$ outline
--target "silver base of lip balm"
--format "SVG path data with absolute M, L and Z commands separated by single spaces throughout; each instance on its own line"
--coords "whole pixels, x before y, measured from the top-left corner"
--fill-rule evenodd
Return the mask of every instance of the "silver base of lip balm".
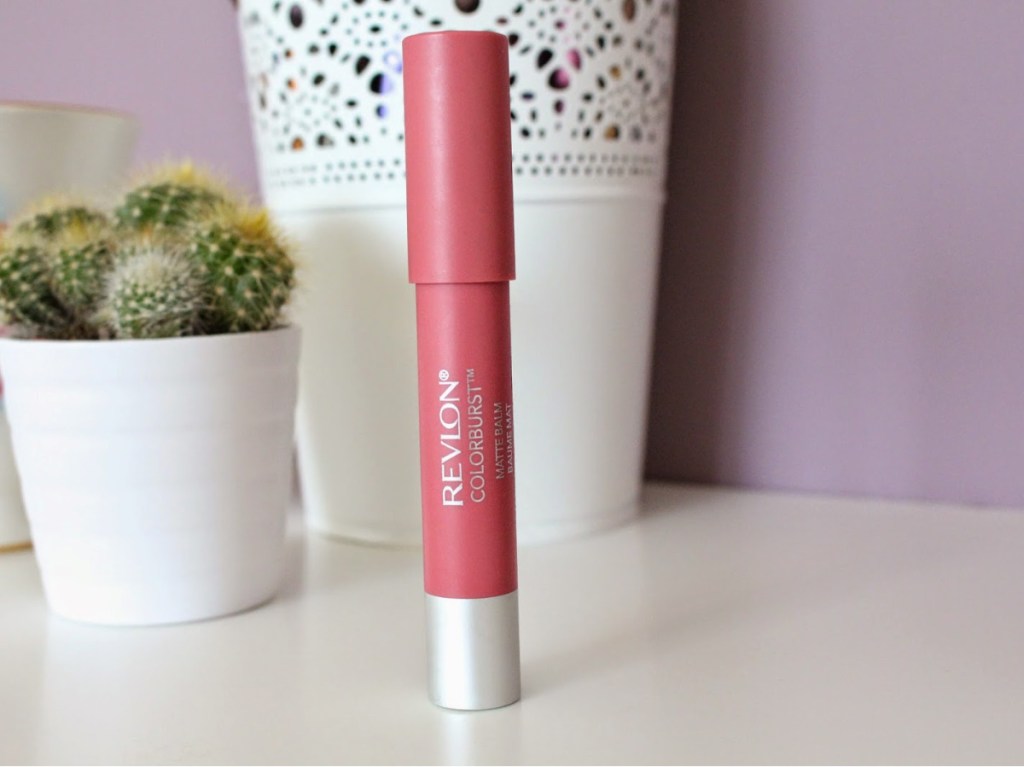
M 428 653 L 429 692 L 431 701 L 441 707 L 462 710 L 480 710 L 503 707 L 520 699 L 520 668 L 518 602 L 517 590 L 501 596 L 477 599 L 447 598 L 426 594 Z

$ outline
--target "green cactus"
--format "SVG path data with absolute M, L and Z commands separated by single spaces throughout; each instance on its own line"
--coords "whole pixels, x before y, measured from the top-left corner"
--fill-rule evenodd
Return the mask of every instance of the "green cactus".
M 273 328 L 279 325 L 283 308 L 289 299 L 295 283 L 294 266 L 286 251 L 272 234 L 264 214 L 240 218 L 232 223 L 216 223 L 194 232 L 188 251 L 199 263 L 210 293 L 210 305 L 208 311 L 209 332 L 255 332 Z
M 202 285 L 197 275 L 195 265 L 178 253 L 158 248 L 147 248 L 123 258 L 111 277 L 105 304 L 98 313 L 111 327 L 118 338 L 145 339 L 176 337 L 195 334 L 201 320 L 204 298 Z
M 35 213 L 28 215 L 12 225 L 12 239 L 21 244 L 43 244 L 61 237 L 67 231 L 78 228 L 99 228 L 108 226 L 108 220 L 105 214 L 84 204 L 46 204 Z
M 211 213 L 217 205 L 223 203 L 226 199 L 218 192 L 200 184 L 169 181 L 145 185 L 128 192 L 113 214 L 119 227 L 124 230 L 138 232 L 151 232 L 155 234 L 183 234 L 187 228 Z
M 69 335 L 72 321 L 51 289 L 47 255 L 40 247 L 28 245 L 17 245 L 0 248 L 0 322 L 15 327 L 17 333 L 22 335 L 52 338 Z
M 295 267 L 284 244 L 273 228 L 265 211 L 251 211 L 240 204 L 236 195 L 187 162 L 153 171 L 122 199 L 110 218 L 88 205 L 51 200 L 13 224 L 0 251 L 0 320 L 10 323 L 18 335 L 52 338 L 157 338 L 204 333 L 255 332 L 277 327 L 295 284 Z
M 83 323 L 89 323 L 103 298 L 109 275 L 114 265 L 114 249 L 112 244 L 104 239 L 80 243 L 68 244 L 58 248 L 52 260 L 51 284 L 54 295 L 60 300 L 67 312 Z

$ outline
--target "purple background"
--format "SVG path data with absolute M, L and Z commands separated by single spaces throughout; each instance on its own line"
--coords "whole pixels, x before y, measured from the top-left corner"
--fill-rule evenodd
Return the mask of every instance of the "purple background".
M 666 225 L 648 469 L 653 474 L 765 487 L 1015 505 L 1024 503 L 1024 5 L 1007 1 L 821 0 L 723 3 L 708 0 L 682 4 L 670 209 Z
M 0 100 L 52 101 L 120 109 L 134 113 L 141 119 L 138 159 L 145 162 L 189 156 L 221 170 L 254 193 L 258 187 L 240 48 L 233 7 L 225 0 L 0 0 Z
M 771 2 L 685 1 L 681 3 L 672 173 L 658 322 L 648 466 L 651 476 L 774 488 L 1024 506 L 1024 4 L 1012 0 L 775 0 Z M 256 180 L 234 15 L 227 0 L 89 0 L 1 0 L 0 5 L 0 99 L 64 101 L 127 109 L 142 117 L 141 160 L 188 155 L 217 166 L 254 191 Z

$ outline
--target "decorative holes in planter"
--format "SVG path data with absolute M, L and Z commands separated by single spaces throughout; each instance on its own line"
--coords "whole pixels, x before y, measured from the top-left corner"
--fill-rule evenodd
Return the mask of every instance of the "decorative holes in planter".
M 438 29 L 491 29 L 509 37 L 514 168 L 518 178 L 565 185 L 567 178 L 590 184 L 595 179 L 629 185 L 661 185 L 667 140 L 675 2 L 666 0 L 243 0 L 240 13 L 249 78 L 249 89 L 262 165 L 264 189 L 270 194 L 298 188 L 351 191 L 353 200 L 360 198 L 360 185 L 402 184 L 403 128 L 401 39 L 408 35 Z M 366 159 L 383 161 L 384 168 L 368 170 L 360 164 Z

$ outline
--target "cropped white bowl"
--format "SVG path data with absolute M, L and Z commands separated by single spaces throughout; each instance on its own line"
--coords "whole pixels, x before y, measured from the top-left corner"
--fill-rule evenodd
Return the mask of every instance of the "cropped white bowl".
M 35 200 L 57 192 L 91 196 L 102 194 L 121 181 L 130 166 L 138 130 L 137 122 L 127 114 L 81 107 L 47 104 L 0 102 L 0 231 L 5 220 Z M 20 490 L 12 458 L 6 417 L 0 404 L 0 551 L 20 547 L 29 543 L 29 531 L 22 506 Z
M 92 194 L 108 189 L 119 181 L 131 163 L 138 129 L 135 119 L 124 113 L 75 106 L 10 102 L 0 103 L 0 222 L 13 215 L 23 206 L 40 197 L 57 192 Z

